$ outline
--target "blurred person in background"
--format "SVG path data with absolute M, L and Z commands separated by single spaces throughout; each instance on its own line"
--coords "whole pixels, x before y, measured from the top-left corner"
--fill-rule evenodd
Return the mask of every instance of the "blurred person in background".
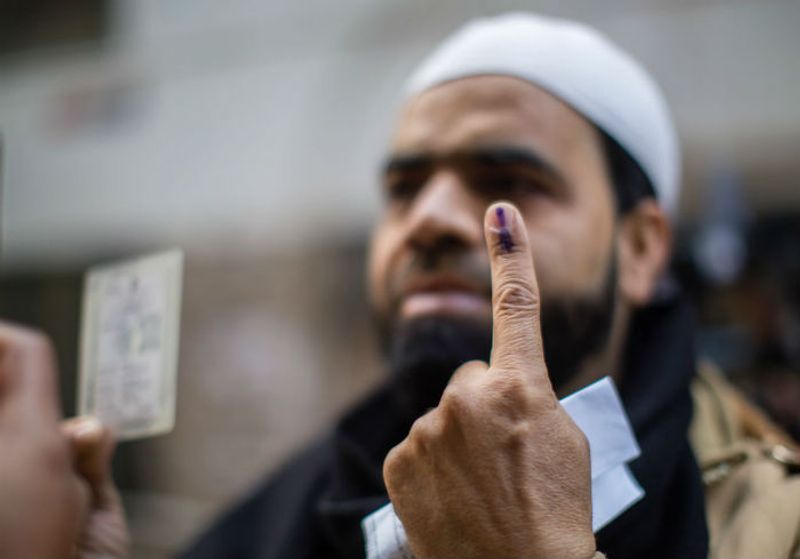
M 797 556 L 800 502 L 797 454 L 792 442 L 708 366 L 698 366 L 692 338 L 692 314 L 667 272 L 680 171 L 677 141 L 665 103 L 655 83 L 637 63 L 595 31 L 579 24 L 531 15 L 514 14 L 471 23 L 444 42 L 411 76 L 383 175 L 387 203 L 372 240 L 368 272 L 371 302 L 381 331 L 391 376 L 384 386 L 346 415 L 335 427 L 215 523 L 184 555 L 186 559 L 364 558 L 361 520 L 391 499 L 417 559 L 430 558 L 624 558 L 787 558 Z M 646 496 L 596 534 L 592 534 L 589 454 L 584 437 L 556 401 L 607 374 L 615 378 L 643 454 L 630 467 Z
M 750 233 L 750 260 L 745 282 L 746 304 L 745 322 L 753 338 L 753 358 L 743 371 L 732 371 L 736 381 L 742 384 L 748 394 L 769 412 L 770 416 L 796 440 L 800 440 L 800 253 L 797 249 L 800 244 L 800 223 L 795 215 L 777 215 L 757 223 Z

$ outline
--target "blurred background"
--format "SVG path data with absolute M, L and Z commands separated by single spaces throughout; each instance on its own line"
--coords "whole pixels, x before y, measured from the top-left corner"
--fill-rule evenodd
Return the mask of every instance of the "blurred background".
M 121 445 L 114 464 L 130 516 L 136 559 L 169 558 L 226 505 L 311 438 L 382 377 L 364 295 L 363 269 L 366 238 L 380 206 L 376 177 L 405 75 L 437 41 L 468 18 L 521 8 L 580 19 L 599 27 L 643 62 L 660 82 L 673 109 L 683 144 L 685 176 L 674 267 L 699 309 L 699 347 L 795 438 L 800 435 L 800 4 L 795 0 L 565 0 L 514 2 L 359 0 L 291 2 L 186 0 L 0 0 L 0 316 L 45 329 L 59 349 L 62 397 L 66 414 L 74 413 L 79 315 L 83 273 L 89 265 L 176 245 L 186 252 L 176 429 L 165 437 Z

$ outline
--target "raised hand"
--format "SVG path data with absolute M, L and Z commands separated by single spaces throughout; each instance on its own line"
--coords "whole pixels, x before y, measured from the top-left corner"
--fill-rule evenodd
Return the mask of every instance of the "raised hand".
M 522 216 L 510 203 L 495 203 L 487 209 L 484 226 L 492 273 L 493 343 L 490 363 L 468 362 L 455 371 L 437 407 L 416 421 L 407 437 L 385 457 L 384 480 L 398 517 L 402 520 L 412 550 L 418 559 L 583 559 L 592 557 L 596 548 L 591 526 L 591 486 L 588 444 L 583 434 L 559 404 L 547 374 L 540 328 L 540 300 L 533 260 Z

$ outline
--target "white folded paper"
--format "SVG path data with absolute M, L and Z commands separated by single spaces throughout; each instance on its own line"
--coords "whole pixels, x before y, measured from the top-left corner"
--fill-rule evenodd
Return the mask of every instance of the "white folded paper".
M 561 404 L 587 437 L 590 448 L 592 487 L 593 531 L 597 532 L 644 496 L 644 491 L 633 476 L 627 463 L 639 456 L 640 450 L 618 394 L 611 379 L 606 377 L 561 400 Z M 407 539 L 402 525 L 390 503 L 362 519 L 362 529 L 365 537 L 368 559 L 415 559 L 407 545 Z

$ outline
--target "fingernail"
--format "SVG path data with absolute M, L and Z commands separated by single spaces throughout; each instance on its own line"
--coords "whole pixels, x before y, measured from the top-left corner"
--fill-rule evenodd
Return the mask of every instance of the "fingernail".
M 497 232 L 499 245 L 505 252 L 509 252 L 514 248 L 514 243 L 510 232 L 507 225 L 507 218 L 505 210 L 502 206 L 496 206 L 495 213 L 497 220 L 498 228 Z
M 81 421 L 74 433 L 77 438 L 82 438 L 90 435 L 100 431 L 102 427 L 100 422 L 97 418 L 93 417 L 84 417 Z

